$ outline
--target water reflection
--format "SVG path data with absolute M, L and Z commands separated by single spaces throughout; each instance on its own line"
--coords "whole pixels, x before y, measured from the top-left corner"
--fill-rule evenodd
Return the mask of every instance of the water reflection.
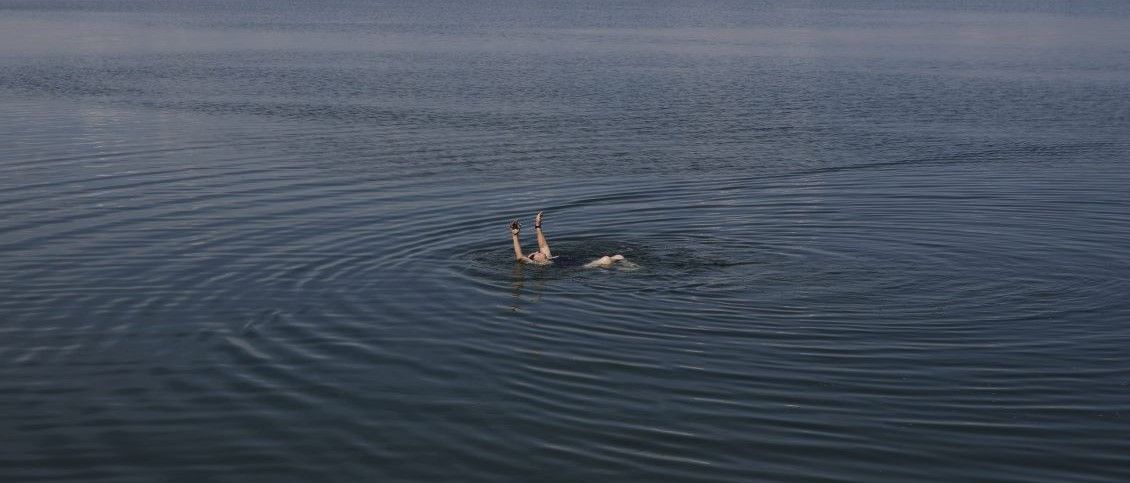
M 511 289 L 512 295 L 511 310 L 515 312 L 519 311 L 524 304 L 533 304 L 540 303 L 541 298 L 544 291 L 547 278 L 545 270 L 534 267 L 529 292 L 525 297 L 525 302 L 523 302 L 523 292 L 526 288 L 526 268 L 523 264 L 515 262 L 511 274 Z

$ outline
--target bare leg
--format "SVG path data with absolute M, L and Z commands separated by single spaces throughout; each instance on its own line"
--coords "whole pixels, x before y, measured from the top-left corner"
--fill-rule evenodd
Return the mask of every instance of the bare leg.
M 549 245 L 541 228 L 542 220 L 542 211 L 539 211 L 535 217 L 535 229 L 540 252 L 545 256 L 546 260 L 552 259 L 552 257 Z

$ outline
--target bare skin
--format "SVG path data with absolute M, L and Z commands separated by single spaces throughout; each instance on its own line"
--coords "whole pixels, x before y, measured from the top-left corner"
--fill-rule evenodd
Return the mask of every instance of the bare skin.
M 538 211 L 535 216 L 535 230 L 539 248 L 539 252 L 544 255 L 544 259 L 550 260 L 553 258 L 547 241 L 541 227 L 542 225 L 542 211 Z
M 542 214 L 539 210 L 535 218 L 535 229 L 539 246 L 538 251 L 523 255 L 519 237 L 521 228 L 521 224 L 517 220 L 513 220 L 510 224 L 510 229 L 512 237 L 512 242 L 516 260 L 522 263 L 530 263 L 538 265 L 547 265 L 553 262 L 551 260 L 552 255 L 547 241 L 541 229 L 541 224 Z
M 625 256 L 618 254 L 610 256 L 603 256 L 584 265 L 585 268 L 609 268 L 617 262 L 625 260 Z
M 521 228 L 521 224 L 517 220 L 513 220 L 510 225 L 514 254 L 518 262 L 539 265 L 551 265 L 553 257 L 547 240 L 541 228 L 543 215 L 540 210 L 535 217 L 535 230 L 539 247 L 538 251 L 523 255 L 519 237 Z M 607 268 L 618 262 L 626 260 L 621 254 L 609 256 L 603 256 L 584 265 L 585 268 Z

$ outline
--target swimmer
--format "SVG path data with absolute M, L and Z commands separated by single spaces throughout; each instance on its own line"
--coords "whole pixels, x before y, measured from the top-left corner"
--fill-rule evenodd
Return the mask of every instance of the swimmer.
M 521 226 L 517 219 L 509 223 L 515 257 L 518 262 L 539 265 L 547 265 L 552 264 L 554 258 L 541 227 L 542 223 L 542 212 L 540 211 L 536 214 L 534 224 L 539 248 L 538 251 L 523 255 L 519 238 Z M 616 254 L 609 256 L 603 256 L 584 265 L 585 268 L 607 268 L 626 259 L 623 255 Z

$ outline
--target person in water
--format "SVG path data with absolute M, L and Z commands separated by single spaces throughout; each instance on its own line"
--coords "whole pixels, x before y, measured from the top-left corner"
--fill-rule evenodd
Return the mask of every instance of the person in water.
M 538 251 L 523 255 L 519 237 L 521 226 L 517 219 L 510 222 L 510 229 L 515 257 L 518 262 L 539 265 L 547 265 L 552 264 L 554 258 L 541 227 L 542 223 L 542 213 L 540 210 L 535 217 L 535 231 L 539 248 Z M 624 255 L 616 254 L 609 256 L 603 256 L 583 265 L 586 268 L 606 268 L 625 260 Z

